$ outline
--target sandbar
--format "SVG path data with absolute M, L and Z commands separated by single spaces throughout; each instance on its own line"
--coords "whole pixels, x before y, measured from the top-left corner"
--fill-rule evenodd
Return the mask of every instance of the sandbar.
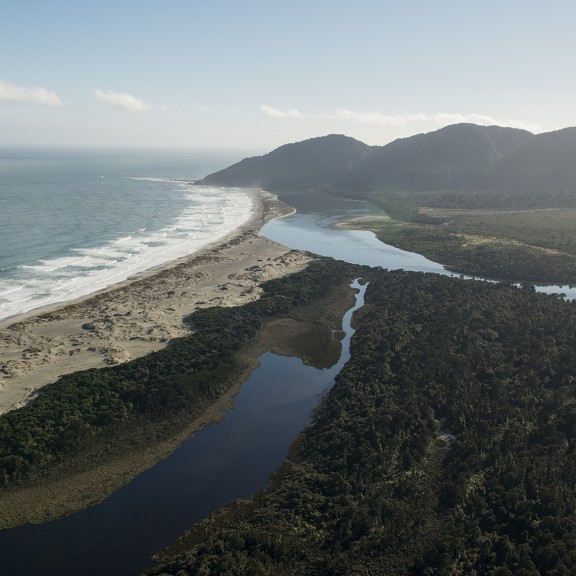
M 262 190 L 251 190 L 253 213 L 249 221 L 222 239 L 185 258 L 174 261 L 99 292 L 73 301 L 37 310 L 0 322 L 0 414 L 23 406 L 33 398 L 40 388 L 71 372 L 119 364 L 162 348 L 172 339 L 189 334 L 189 329 L 183 324 L 183 318 L 198 309 L 215 306 L 236 306 L 259 298 L 261 282 L 284 276 L 303 269 L 314 256 L 307 253 L 290 249 L 258 235 L 262 225 L 272 219 L 293 213 L 294 209 L 278 200 L 276 196 Z

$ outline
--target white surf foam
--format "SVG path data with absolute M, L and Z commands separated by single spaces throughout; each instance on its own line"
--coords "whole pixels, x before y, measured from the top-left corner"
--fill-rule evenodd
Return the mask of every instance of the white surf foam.
M 0 280 L 0 319 L 16 316 L 33 309 L 78 298 L 93 293 L 163 264 L 194 253 L 211 243 L 222 238 L 248 221 L 252 213 L 253 205 L 250 195 L 239 189 L 191 186 L 184 182 L 169 181 L 171 185 L 186 186 L 188 205 L 173 223 L 159 230 L 139 229 L 102 247 L 74 249 L 72 255 L 43 261 L 35 265 L 20 266 L 17 277 Z

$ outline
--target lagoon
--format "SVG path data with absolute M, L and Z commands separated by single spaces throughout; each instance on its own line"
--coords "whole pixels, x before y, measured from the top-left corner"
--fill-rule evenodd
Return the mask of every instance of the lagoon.
M 337 228 L 338 223 L 356 216 L 381 216 L 385 214 L 381 209 L 366 202 L 334 197 L 325 193 L 316 193 L 312 199 L 303 192 L 278 193 L 279 199 L 297 209 L 295 214 L 269 222 L 261 229 L 261 234 L 270 239 L 292 248 L 302 250 L 352 263 L 388 269 L 435 273 L 466 279 L 494 281 L 494 279 L 469 276 L 449 271 L 440 264 L 430 260 L 419 254 L 405 251 L 380 241 L 373 232 Z M 534 285 L 538 292 L 549 294 L 564 294 L 567 299 L 576 300 L 576 287 L 552 285 Z
M 270 476 L 282 463 L 293 440 L 308 422 L 311 413 L 349 357 L 349 344 L 353 331 L 349 323 L 353 312 L 362 305 L 364 288 L 356 284 L 360 291 L 355 306 L 346 313 L 342 325 L 346 333 L 339 362 L 328 369 L 320 370 L 303 364 L 301 360 L 267 353 L 260 357 L 260 366 L 243 385 L 236 399 L 235 408 L 227 412 L 224 421 L 200 431 L 166 459 L 135 479 L 102 503 L 64 519 L 47 524 L 0 531 L 0 573 L 24 576 L 46 573 L 62 576 L 131 576 L 148 567 L 151 555 L 172 542 L 195 522 L 232 500 L 249 497 L 266 486 Z M 371 232 L 340 230 L 333 227 L 337 221 L 353 212 L 364 215 L 371 207 L 342 200 L 342 205 L 327 211 L 315 206 L 298 205 L 298 200 L 280 198 L 298 207 L 298 214 L 270 222 L 262 230 L 262 235 L 289 246 L 356 263 L 387 268 L 450 274 L 442 266 L 416 254 L 406 252 L 382 243 Z
M 55 573 L 59 576 L 132 576 L 150 566 L 150 557 L 160 549 L 172 543 L 198 520 L 233 500 L 249 497 L 267 485 L 270 475 L 281 466 L 294 439 L 303 430 L 320 398 L 334 384 L 334 379 L 349 358 L 350 340 L 354 331 L 351 326 L 352 313 L 363 305 L 365 286 L 356 281 L 351 285 L 358 289 L 355 305 L 346 312 L 341 325 L 345 334 L 339 361 L 328 369 L 319 369 L 303 364 L 299 358 L 285 357 L 267 352 L 259 358 L 260 365 L 243 385 L 235 400 L 235 407 L 227 412 L 224 420 L 197 433 L 172 454 L 119 490 L 102 503 L 60 520 L 41 525 L 30 525 L 8 530 L 0 530 L 0 574 L 24 576 Z

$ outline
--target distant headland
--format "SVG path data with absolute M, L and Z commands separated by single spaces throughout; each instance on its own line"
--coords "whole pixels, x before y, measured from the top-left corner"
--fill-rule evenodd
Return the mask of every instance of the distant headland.
M 526 130 L 495 126 L 481 126 L 467 123 L 451 125 L 435 131 L 396 140 L 384 146 L 370 146 L 348 136 L 333 134 L 284 145 L 265 155 L 247 158 L 223 170 L 210 174 L 202 180 L 202 184 L 233 186 L 260 187 L 274 190 L 286 188 L 330 190 L 350 196 L 361 196 L 373 190 L 401 190 L 405 191 L 458 190 L 462 189 L 555 192 L 573 189 L 576 176 L 576 127 L 566 128 L 553 132 L 534 134 Z

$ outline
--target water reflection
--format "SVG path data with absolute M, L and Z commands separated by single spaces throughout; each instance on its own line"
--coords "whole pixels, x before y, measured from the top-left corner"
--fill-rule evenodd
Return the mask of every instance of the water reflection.
M 344 230 L 331 227 L 337 220 L 337 216 L 330 216 L 320 213 L 299 213 L 288 217 L 275 220 L 265 225 L 261 231 L 262 235 L 281 244 L 300 250 L 304 250 L 356 264 L 367 265 L 373 267 L 379 266 L 385 268 L 449 274 L 442 265 L 432 261 L 419 254 L 402 250 L 379 241 L 374 233 L 367 231 Z
M 26 576 L 45 574 L 64 576 L 124 576 L 137 574 L 149 565 L 149 558 L 161 548 L 173 542 L 196 521 L 232 500 L 249 497 L 266 485 L 271 474 L 281 465 L 290 445 L 306 424 L 321 395 L 332 386 L 335 377 L 349 358 L 350 339 L 354 331 L 350 324 L 353 312 L 363 305 L 365 287 L 356 282 L 352 285 L 359 289 L 354 307 L 346 312 L 341 325 L 345 335 L 339 360 L 332 368 L 319 369 L 303 364 L 300 359 L 266 353 L 260 357 L 260 366 L 243 385 L 235 401 L 235 406 L 220 424 L 207 427 L 185 443 L 170 456 L 139 476 L 102 503 L 61 520 L 42 525 L 0 531 L 0 574 Z
M 374 233 L 367 231 L 344 230 L 334 227 L 337 222 L 356 213 L 373 213 L 370 208 L 360 211 L 356 203 L 353 207 L 349 205 L 351 212 L 333 209 L 328 212 L 306 211 L 269 222 L 261 230 L 262 235 L 281 244 L 296 249 L 309 251 L 322 256 L 330 257 L 352 263 L 388 269 L 436 273 L 469 279 L 473 277 L 447 271 L 441 264 L 432 261 L 419 254 L 405 251 L 381 242 Z M 576 287 L 552 285 L 536 285 L 537 291 L 549 294 L 563 294 L 569 299 L 576 300 Z M 290 196 L 286 201 L 294 203 L 294 197 Z M 493 281 L 495 280 L 475 277 L 475 279 Z M 317 210 L 317 205 L 309 208 Z

